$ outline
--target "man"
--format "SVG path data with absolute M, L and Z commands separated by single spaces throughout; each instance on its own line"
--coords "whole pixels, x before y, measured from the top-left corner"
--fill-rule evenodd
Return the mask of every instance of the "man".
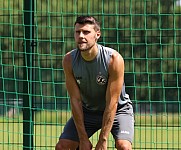
M 62 133 L 56 146 L 56 150 L 74 150 L 79 147 L 79 150 L 90 150 L 94 147 L 89 139 L 94 133 L 100 129 L 100 134 L 94 150 L 107 150 L 108 138 L 110 131 L 115 139 L 115 147 L 119 150 L 131 150 L 131 144 L 133 139 L 134 127 L 133 111 L 131 102 L 128 95 L 125 93 L 124 78 L 124 60 L 118 52 L 110 48 L 97 44 L 97 41 L 101 35 L 99 22 L 94 17 L 88 16 L 79 16 L 75 23 L 75 29 L 74 36 L 77 48 L 67 53 L 63 61 L 63 65 L 66 81 L 66 85 L 70 98 L 72 117 L 67 123 Z

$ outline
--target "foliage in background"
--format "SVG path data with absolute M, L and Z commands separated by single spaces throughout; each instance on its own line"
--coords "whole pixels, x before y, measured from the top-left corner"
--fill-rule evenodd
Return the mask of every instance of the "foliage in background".
M 180 7 L 175 5 L 174 0 L 165 0 L 148 1 L 142 0 L 138 1 L 134 0 L 130 1 L 89 0 L 81 1 L 64 0 L 60 1 L 52 0 L 35 1 L 34 22 L 34 39 L 37 44 L 34 53 L 34 70 L 35 76 L 33 81 L 35 89 L 35 104 L 37 108 L 63 109 L 67 109 L 67 95 L 64 83 L 64 77 L 61 62 L 64 54 L 74 48 L 73 29 L 76 16 L 81 15 L 93 15 L 101 21 L 102 35 L 99 43 L 116 49 L 122 54 L 125 60 L 125 81 L 127 85 L 127 90 L 132 100 L 138 105 L 136 111 L 147 111 L 151 109 L 152 112 L 159 111 L 165 112 L 170 111 L 179 111 L 181 106 L 170 104 L 179 100 L 181 96 L 180 88 L 181 82 L 181 49 L 180 45 L 181 41 L 181 24 Z M 0 72 L 0 99 L 19 98 L 23 98 L 23 84 L 26 78 L 22 72 L 26 67 L 23 62 L 25 53 L 23 48 L 24 36 L 24 23 L 23 0 L 18 0 L 12 1 L 8 0 L 3 2 L 0 8 L 0 20 L 1 24 L 0 33 L 0 57 L 1 61 Z M 147 109 L 148 102 L 151 102 L 151 108 Z M 163 101 L 168 101 L 170 102 L 163 105 Z M 145 103 L 142 108 L 139 104 Z

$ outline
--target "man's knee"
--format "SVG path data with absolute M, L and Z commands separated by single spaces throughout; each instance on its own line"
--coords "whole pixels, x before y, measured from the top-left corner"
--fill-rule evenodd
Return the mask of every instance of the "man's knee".
M 130 142 L 126 140 L 117 140 L 116 142 L 116 146 L 117 150 L 132 150 L 132 146 Z
M 63 148 L 60 142 L 58 142 L 55 147 L 55 150 L 62 150 Z
M 58 143 L 56 144 L 55 149 L 56 150 L 67 150 L 67 149 L 71 150 L 75 150 L 78 146 L 78 142 L 73 141 L 64 139 L 60 139 Z
M 56 150 L 64 150 L 67 146 L 67 142 L 65 141 L 64 143 L 64 140 L 58 140 L 60 141 L 56 144 L 55 149 Z

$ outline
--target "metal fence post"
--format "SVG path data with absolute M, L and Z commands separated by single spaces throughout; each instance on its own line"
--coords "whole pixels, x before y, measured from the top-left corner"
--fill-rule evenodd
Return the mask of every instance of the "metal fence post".
M 32 83 L 34 76 L 33 63 L 35 62 L 33 61 L 34 55 L 34 22 L 34 0 L 24 0 L 24 34 L 25 32 L 24 39 L 24 82 L 24 86 L 23 109 L 23 150 L 33 150 L 33 132 L 34 128 L 33 111 L 33 81 Z

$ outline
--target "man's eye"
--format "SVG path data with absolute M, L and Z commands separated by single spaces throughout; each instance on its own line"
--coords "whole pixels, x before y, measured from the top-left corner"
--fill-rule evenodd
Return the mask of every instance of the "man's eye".
M 84 31 L 84 35 L 85 34 L 91 33 L 88 31 Z

